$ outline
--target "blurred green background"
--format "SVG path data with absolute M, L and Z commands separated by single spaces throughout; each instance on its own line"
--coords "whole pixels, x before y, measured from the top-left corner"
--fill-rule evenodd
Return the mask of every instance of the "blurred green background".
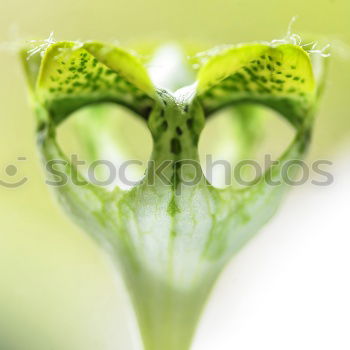
M 126 324 L 133 321 L 125 307 L 126 301 L 120 282 L 100 250 L 63 215 L 46 187 L 35 147 L 34 118 L 28 105 L 23 75 L 17 57 L 13 52 L 19 39 L 45 39 L 52 30 L 58 40 L 94 39 L 119 42 L 122 46 L 133 47 L 142 41 L 198 43 L 204 47 L 257 40 L 270 40 L 284 36 L 292 16 L 299 15 L 293 29 L 297 33 L 332 43 L 333 49 L 327 87 L 317 120 L 313 143 L 309 159 L 321 158 L 336 159 L 339 152 L 348 152 L 350 144 L 349 91 L 350 63 L 350 2 L 346 0 L 302 0 L 288 1 L 272 0 L 264 1 L 237 0 L 233 1 L 189 0 L 168 1 L 148 0 L 52 1 L 48 0 L 18 1 L 1 0 L 0 5 L 0 179 L 13 182 L 27 176 L 28 183 L 14 190 L 0 185 L 0 350 L 113 350 L 116 344 L 123 350 L 132 348 L 133 337 Z M 7 176 L 5 169 L 12 163 L 20 169 L 15 176 Z M 28 161 L 20 161 L 17 157 L 26 157 Z

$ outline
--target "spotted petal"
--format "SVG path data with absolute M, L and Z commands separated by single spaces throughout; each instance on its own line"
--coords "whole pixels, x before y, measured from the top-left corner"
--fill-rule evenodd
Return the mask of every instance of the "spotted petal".
M 262 44 L 248 44 L 227 49 L 209 59 L 199 71 L 198 76 L 197 95 L 202 104 L 207 115 L 227 105 L 243 102 L 257 102 L 273 108 L 279 112 L 295 125 L 302 123 L 314 106 L 316 93 L 316 87 L 309 54 L 297 45 L 286 44 L 275 47 Z
M 41 105 L 48 110 L 51 118 L 56 124 L 66 118 L 69 114 L 86 105 L 101 102 L 113 102 L 126 106 L 146 118 L 155 100 L 155 90 L 143 66 L 136 57 L 121 49 L 113 46 L 96 42 L 88 42 L 84 44 L 78 44 L 74 42 L 59 42 L 52 45 L 45 51 L 41 60 L 38 59 L 39 54 L 33 55 L 27 50 L 24 54 L 24 60 L 29 82 L 35 97 Z M 40 66 L 40 70 L 34 68 Z

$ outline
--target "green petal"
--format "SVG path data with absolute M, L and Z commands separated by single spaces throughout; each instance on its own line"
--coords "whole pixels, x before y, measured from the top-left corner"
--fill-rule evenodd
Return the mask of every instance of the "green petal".
M 86 105 L 99 102 L 114 102 L 126 106 L 142 116 L 147 117 L 148 113 L 154 102 L 155 96 L 155 90 L 149 78 L 145 69 L 136 57 L 121 49 L 108 45 L 92 42 L 80 45 L 74 42 L 60 42 L 50 46 L 44 53 L 34 90 L 37 101 L 48 110 L 51 118 L 57 124 L 74 111 Z M 34 79 L 31 74 L 30 79 L 32 87 Z
M 276 47 L 260 44 L 249 44 L 224 50 L 207 61 L 200 70 L 198 74 L 197 96 L 203 105 L 207 115 L 226 105 L 247 101 L 262 103 L 275 109 L 281 113 L 295 125 L 300 123 L 314 106 L 316 87 L 310 59 L 308 53 L 298 46 L 287 44 Z

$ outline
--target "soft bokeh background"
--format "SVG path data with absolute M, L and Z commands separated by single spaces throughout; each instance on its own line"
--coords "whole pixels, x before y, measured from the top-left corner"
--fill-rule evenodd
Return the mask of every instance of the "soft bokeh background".
M 137 339 L 128 325 L 133 323 L 120 282 L 100 250 L 62 214 L 45 185 L 35 147 L 33 116 L 27 105 L 24 81 L 17 58 L 10 51 L 17 39 L 43 39 L 53 30 L 57 39 L 84 39 L 116 40 L 126 46 L 145 40 L 198 42 L 206 46 L 255 40 L 269 40 L 283 36 L 293 15 L 300 16 L 294 27 L 296 32 L 322 38 L 333 44 L 333 54 L 325 97 L 321 106 L 309 160 L 323 158 L 335 162 L 331 169 L 335 180 L 332 185 L 324 188 L 307 185 L 292 191 L 276 217 L 236 258 L 228 267 L 220 280 L 206 311 L 194 345 L 194 350 L 298 349 L 302 350 L 325 349 L 345 350 L 350 348 L 348 333 L 350 322 L 350 284 L 349 280 L 350 254 L 349 194 L 350 152 L 349 82 L 350 74 L 350 2 L 346 0 L 327 0 L 263 1 L 237 0 L 233 1 L 187 0 L 170 1 L 148 0 L 52 1 L 48 0 L 16 1 L 0 0 L 0 180 L 16 181 L 25 176 L 29 181 L 15 190 L 0 186 L 0 350 L 94 350 L 137 349 Z M 20 169 L 15 176 L 9 177 L 4 170 L 12 163 Z M 19 161 L 17 157 L 26 157 L 28 161 Z

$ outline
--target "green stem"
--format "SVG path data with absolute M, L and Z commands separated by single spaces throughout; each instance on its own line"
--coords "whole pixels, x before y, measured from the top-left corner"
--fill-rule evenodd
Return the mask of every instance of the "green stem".
M 142 280 L 130 282 L 134 285 L 129 288 L 134 306 L 145 350 L 189 350 L 195 333 L 196 328 L 213 283 L 208 284 L 206 279 L 206 284 L 198 288 L 181 291 L 175 287 L 156 280 L 149 276 L 146 277 L 142 276 Z

